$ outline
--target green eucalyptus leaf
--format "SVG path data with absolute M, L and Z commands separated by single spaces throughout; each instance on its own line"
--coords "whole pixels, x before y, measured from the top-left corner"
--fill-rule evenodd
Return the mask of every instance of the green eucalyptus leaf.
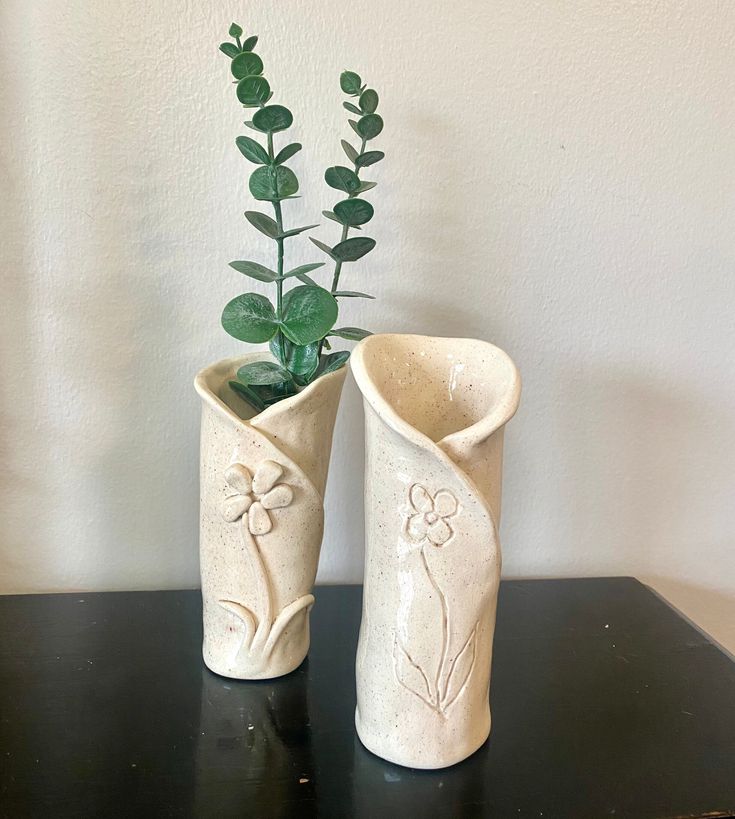
M 326 355 L 322 356 L 317 373 L 318 376 L 324 375 L 342 368 L 350 356 L 350 351 L 339 351 Z
M 288 368 L 291 372 L 307 381 L 312 377 L 319 364 L 319 346 L 317 341 L 307 345 L 293 345 L 291 354 L 288 364 Z
M 225 330 L 232 336 L 242 341 L 253 343 L 261 343 L 269 340 L 275 333 L 278 327 L 275 312 L 272 304 L 266 297 L 256 293 L 247 293 L 237 297 L 229 302 L 225 307 L 222 316 L 222 324 Z
M 295 344 L 306 345 L 319 340 L 333 327 L 338 315 L 338 305 L 333 296 L 324 288 L 305 285 L 301 285 L 288 291 L 284 297 L 281 326 L 284 334 Z
M 321 212 L 325 217 L 343 226 L 345 225 L 340 219 L 334 212 L 325 210 Z M 359 226 L 353 225 L 353 229 L 358 230 L 363 229 Z
M 368 202 L 364 200 L 356 198 L 351 198 L 337 203 L 334 207 L 334 213 L 343 225 L 354 226 L 358 226 L 366 223 L 373 217 L 374 213 L 373 206 Z
M 240 54 L 240 49 L 233 43 L 225 42 L 220 44 L 219 49 L 227 56 L 232 59 L 236 57 Z
M 284 279 L 294 277 L 301 277 L 312 271 L 324 266 L 325 263 L 321 262 L 319 263 L 311 263 L 299 266 L 284 274 L 282 278 Z
M 286 238 L 294 236 L 299 234 L 307 230 L 313 229 L 319 225 L 315 224 L 291 229 L 282 233 L 278 238 Z
M 349 193 L 355 192 L 360 185 L 359 177 L 351 170 L 343 166 L 334 166 L 327 169 L 325 173 L 325 181 L 331 187 Z
M 259 412 L 265 409 L 266 405 L 265 403 L 257 393 L 246 385 L 234 380 L 230 380 L 228 383 L 232 390 L 238 394 Z
M 360 76 L 354 72 L 348 71 L 344 71 L 340 77 L 340 87 L 344 93 L 352 96 L 356 96 L 360 94 L 362 82 Z
M 372 139 L 379 135 L 383 129 L 383 121 L 379 114 L 370 113 L 362 117 L 357 124 L 357 131 L 363 139 L 368 140 Z
M 253 107 L 261 105 L 268 99 L 271 92 L 268 81 L 264 77 L 258 76 L 246 76 L 238 81 L 236 90 L 237 96 L 240 102 L 247 107 Z M 269 109 L 262 109 L 253 116 L 253 124 L 256 124 L 256 117 L 264 111 Z
M 255 129 L 265 133 L 279 132 L 288 128 L 293 124 L 293 115 L 285 106 L 273 105 L 262 108 L 254 114 L 252 122 Z
M 342 241 L 332 248 L 332 253 L 335 258 L 343 262 L 356 261 L 368 253 L 374 248 L 376 243 L 374 239 L 366 237 L 354 237 Z
M 373 334 L 372 333 L 363 329 L 354 327 L 343 327 L 331 331 L 328 335 L 339 337 L 348 340 L 361 340 Z
M 330 247 L 318 240 L 312 237 L 309 237 L 311 242 L 317 246 L 321 250 L 333 259 L 336 260 L 336 257 Z
M 358 194 L 363 193 L 376 187 L 377 183 L 373 182 L 366 181 L 362 181 L 358 189 L 354 192 Z
M 260 167 L 251 174 L 249 182 L 249 189 L 254 198 L 263 201 L 279 201 L 296 193 L 299 187 L 298 181 L 294 173 L 287 166 L 278 166 L 276 167 Z
M 266 165 L 270 163 L 270 157 L 264 148 L 252 138 L 244 136 L 238 136 L 235 141 L 238 148 L 245 158 L 256 164 Z
M 383 159 L 385 155 L 383 151 L 368 151 L 360 155 L 356 158 L 355 163 L 358 168 L 366 167 L 374 164 Z
M 291 376 L 289 371 L 279 364 L 274 362 L 266 361 L 257 361 L 241 366 L 237 372 L 237 377 L 239 381 L 247 385 L 268 385 L 291 381 Z
M 229 29 L 229 35 L 234 38 L 239 38 L 243 33 L 243 29 L 237 24 L 233 22 Z
M 278 277 L 277 273 L 257 263 L 250 261 L 233 261 L 228 264 L 235 270 L 257 280 L 264 282 L 271 282 L 276 281 Z
M 297 276 L 298 280 L 305 284 L 312 286 L 320 286 L 319 284 L 305 273 L 302 273 Z
M 258 39 L 258 35 L 254 35 L 247 38 L 242 44 L 242 51 L 252 51 L 257 43 Z
M 379 98 L 377 92 L 372 89 L 366 89 L 361 95 L 359 101 L 360 107 L 364 113 L 374 113 L 378 106 Z
M 263 63 L 260 57 L 253 52 L 242 52 L 233 59 L 231 65 L 231 72 L 236 79 L 241 80 L 245 77 L 259 75 L 263 72 Z
M 349 123 L 354 132 L 362 139 L 363 138 L 358 127 L 358 123 L 354 120 L 348 120 Z
M 252 211 L 247 211 L 245 216 L 252 226 L 265 235 L 273 239 L 279 238 L 278 224 L 272 218 L 263 213 Z
M 353 164 L 358 155 L 358 151 L 348 142 L 345 140 L 341 140 L 341 144 L 345 153 L 350 160 Z
M 274 164 L 279 165 L 285 162 L 302 149 L 302 145 L 299 143 L 291 143 L 279 151 L 274 160 Z
M 364 298 L 371 299 L 375 299 L 375 296 L 357 291 L 336 291 L 332 294 L 336 297 Z
M 281 360 L 281 351 L 278 337 L 274 337 L 269 343 L 269 347 L 272 353 L 290 373 L 307 382 L 311 378 L 319 363 L 318 342 L 303 346 L 293 344 L 289 339 L 284 336 L 283 340 L 284 360 Z
M 349 102 L 343 102 L 343 107 L 350 112 L 359 116 L 363 113 L 360 108 Z

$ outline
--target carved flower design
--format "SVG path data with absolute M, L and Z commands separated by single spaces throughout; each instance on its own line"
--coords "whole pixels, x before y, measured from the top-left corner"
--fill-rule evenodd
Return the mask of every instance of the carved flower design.
M 406 522 L 406 532 L 412 541 L 420 543 L 427 539 L 434 547 L 441 547 L 452 537 L 453 531 L 447 519 L 456 514 L 458 507 L 457 500 L 449 490 L 440 490 L 433 497 L 425 487 L 419 484 L 414 484 L 410 489 L 409 494 L 410 504 L 413 510 Z
M 249 532 L 254 535 L 265 535 L 273 528 L 269 510 L 286 507 L 293 501 L 293 489 L 287 483 L 276 483 L 283 474 L 283 467 L 274 461 L 266 460 L 260 463 L 252 476 L 247 467 L 239 463 L 235 463 L 228 467 L 224 476 L 227 483 L 235 492 L 225 498 L 221 511 L 224 518 L 230 523 L 240 519 L 247 511 Z

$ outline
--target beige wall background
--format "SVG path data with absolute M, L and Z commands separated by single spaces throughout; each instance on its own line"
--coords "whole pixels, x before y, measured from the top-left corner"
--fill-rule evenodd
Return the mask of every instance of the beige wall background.
M 490 2 L 324 2 L 233 3 L 124 0 L 6 0 L 0 5 L 2 246 L 0 545 L 0 592 L 187 587 L 197 585 L 198 407 L 191 380 L 201 366 L 242 349 L 218 327 L 222 305 L 250 286 L 226 264 L 232 258 L 268 259 L 269 244 L 245 224 L 247 164 L 233 145 L 243 120 L 218 46 L 233 18 L 261 37 L 259 49 L 277 97 L 296 115 L 290 136 L 305 145 L 293 162 L 304 196 L 287 206 L 289 224 L 306 224 L 336 200 L 322 180 L 324 167 L 343 161 L 338 139 L 350 136 L 337 83 L 342 68 L 357 70 L 381 94 L 386 160 L 374 168 L 376 216 L 370 228 L 379 245 L 344 284 L 377 294 L 379 301 L 347 304 L 343 322 L 382 331 L 475 336 L 498 343 L 514 357 L 524 376 L 522 408 L 508 429 L 503 534 L 505 576 L 635 575 L 658 590 L 719 640 L 735 650 L 735 230 L 735 3 L 710 0 L 494 0 Z M 336 432 L 320 581 L 360 581 L 362 565 L 362 411 L 353 382 L 348 383 Z M 293 265 L 319 259 L 306 242 L 292 244 Z M 335 238 L 329 222 L 313 235 Z

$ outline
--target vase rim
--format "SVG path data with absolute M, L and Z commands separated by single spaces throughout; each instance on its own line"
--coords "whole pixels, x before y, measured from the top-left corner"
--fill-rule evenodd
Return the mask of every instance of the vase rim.
M 235 377 L 228 375 L 244 364 L 259 361 L 275 361 L 275 357 L 267 349 L 242 355 L 227 358 L 214 362 L 203 368 L 196 375 L 194 381 L 195 390 L 203 401 L 218 412 L 223 413 L 237 425 L 252 425 L 257 418 L 257 426 L 285 411 L 293 410 L 316 391 L 335 380 L 344 379 L 349 365 L 349 360 L 339 369 L 321 376 L 310 383 L 296 394 L 283 399 L 246 419 L 241 417 L 224 401 L 219 396 L 211 383 L 211 378 L 217 378 L 222 382 Z
M 491 353 L 493 358 L 501 365 L 508 377 L 509 387 L 499 402 L 473 423 L 463 428 L 450 433 L 432 443 L 443 449 L 460 439 L 470 439 L 475 443 L 485 439 L 502 427 L 513 417 L 519 405 L 521 389 L 520 373 L 510 356 L 500 348 L 484 340 L 464 337 L 431 336 L 419 334 L 386 333 L 368 336 L 357 345 L 351 356 L 352 371 L 360 391 L 379 416 L 395 430 L 419 443 L 431 439 L 403 418 L 384 397 L 368 371 L 366 357 L 371 347 L 382 342 L 402 340 L 412 342 L 417 348 L 423 343 L 441 343 L 449 348 L 458 346 L 465 349 L 479 348 Z

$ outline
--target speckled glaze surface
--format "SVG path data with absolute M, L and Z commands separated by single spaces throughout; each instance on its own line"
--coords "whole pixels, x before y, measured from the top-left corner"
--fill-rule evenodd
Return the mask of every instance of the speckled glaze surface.
M 520 399 L 520 379 L 515 365 L 503 351 L 483 341 L 406 335 L 376 335 L 363 340 L 352 354 L 352 369 L 364 399 L 366 418 L 366 469 L 365 492 L 366 542 L 363 612 L 358 646 L 356 728 L 361 741 L 371 751 L 392 762 L 416 768 L 439 768 L 453 765 L 475 752 L 490 733 L 489 689 L 492 647 L 501 561 L 498 528 L 500 512 L 504 424 L 514 415 Z
M 194 385 L 202 400 L 200 491 L 200 557 L 204 630 L 203 655 L 206 665 L 218 674 L 241 679 L 263 679 L 285 675 L 301 664 L 309 648 L 309 616 L 323 530 L 323 502 L 334 424 L 347 367 L 319 378 L 299 393 L 257 413 L 227 386 L 242 364 L 269 358 L 264 352 L 222 361 L 199 372 Z

